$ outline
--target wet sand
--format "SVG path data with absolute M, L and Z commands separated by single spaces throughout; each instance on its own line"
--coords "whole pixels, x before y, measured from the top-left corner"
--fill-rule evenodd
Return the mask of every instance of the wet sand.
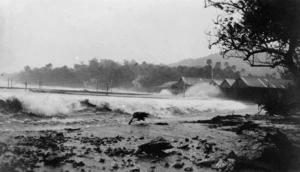
M 227 171 L 241 170 L 250 171 L 269 171 L 278 168 L 269 162 L 256 162 L 261 156 L 262 150 L 251 147 L 245 150 L 245 146 L 255 139 L 250 137 L 248 132 L 252 133 L 252 137 L 259 136 L 259 132 L 274 132 L 274 127 L 267 123 L 260 117 L 256 119 L 251 119 L 262 125 L 264 123 L 266 128 L 259 131 L 249 130 L 245 130 L 245 133 L 237 134 L 235 128 L 243 123 L 232 124 L 228 126 L 223 123 L 212 123 L 195 120 L 173 120 L 147 119 L 146 122 L 136 122 L 131 125 L 125 124 L 131 118 L 126 114 L 119 114 L 115 112 L 101 112 L 103 116 L 107 115 L 107 121 L 114 115 L 119 116 L 124 123 L 113 124 L 109 125 L 99 125 L 95 123 L 76 128 L 66 125 L 60 129 L 31 131 L 5 132 L 1 132 L 1 147 L 0 152 L 1 158 L 0 171 L 218 171 L 216 170 Z M 161 136 L 172 145 L 172 149 L 165 150 L 167 156 L 149 155 L 144 153 L 140 154 L 134 154 L 140 145 L 146 143 Z M 277 122 L 293 128 L 280 129 L 293 133 L 299 134 L 299 128 L 298 124 L 289 125 L 285 122 Z M 300 159 L 297 155 L 288 165 L 285 169 L 296 170 L 300 167 L 294 162 Z M 243 121 L 250 120 L 245 117 L 236 118 Z

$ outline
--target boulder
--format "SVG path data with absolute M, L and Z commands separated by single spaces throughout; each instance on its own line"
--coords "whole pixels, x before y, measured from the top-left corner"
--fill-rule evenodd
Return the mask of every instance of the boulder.
M 147 143 L 140 145 L 135 153 L 136 154 L 145 153 L 149 155 L 157 155 L 162 156 L 167 154 L 164 151 L 164 150 L 173 148 L 173 147 L 170 143 L 170 142 L 161 137 L 159 137 Z

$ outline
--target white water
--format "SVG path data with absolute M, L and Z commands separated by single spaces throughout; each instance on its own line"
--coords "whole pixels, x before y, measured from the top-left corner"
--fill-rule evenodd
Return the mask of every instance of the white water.
M 173 97 L 167 96 L 165 98 L 161 97 L 153 98 L 129 97 L 96 96 L 69 95 L 59 94 L 37 93 L 33 93 L 29 91 L 19 90 L 8 90 L 2 89 L 0 92 L 0 99 L 6 99 L 14 96 L 22 102 L 26 110 L 31 112 L 48 116 L 52 116 L 60 114 L 69 115 L 71 116 L 77 114 L 72 112 L 74 112 L 83 108 L 78 101 L 88 99 L 90 102 L 99 106 L 107 103 L 112 110 L 120 110 L 129 113 L 140 111 L 148 112 L 154 116 L 161 118 L 169 118 L 177 115 L 196 114 L 202 112 L 227 113 L 238 112 L 253 109 L 254 105 L 251 105 L 240 102 L 215 98 L 205 97 L 188 97 L 184 98 L 176 96 Z

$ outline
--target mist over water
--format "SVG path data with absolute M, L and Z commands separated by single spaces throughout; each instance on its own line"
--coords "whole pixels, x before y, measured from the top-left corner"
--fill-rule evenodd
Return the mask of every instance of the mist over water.
M 189 97 L 214 97 L 218 96 L 222 94 L 221 90 L 219 88 L 208 83 L 201 83 L 197 84 L 188 88 L 186 91 L 185 95 Z
M 187 96 L 184 98 L 180 95 L 170 95 L 166 94 L 152 95 L 152 97 L 131 96 L 131 97 L 126 96 L 122 97 L 106 96 L 78 95 L 43 93 L 35 93 L 30 91 L 7 89 L 1 89 L 0 99 L 5 101 L 14 98 L 21 102 L 23 109 L 21 112 L 13 113 L 8 113 L 0 112 L 0 130 L 4 131 L 31 130 L 60 129 L 68 127 L 83 127 L 127 124 L 131 117 L 132 113 L 139 111 L 147 112 L 151 114 L 150 120 L 171 120 L 208 119 L 218 115 L 237 114 L 254 113 L 257 107 L 252 104 L 247 104 L 240 102 L 212 97 L 208 96 L 215 92 L 213 87 L 211 92 L 198 92 L 198 97 L 191 93 L 205 87 L 196 87 L 189 90 L 187 95 L 191 94 L 191 97 Z M 87 100 L 98 107 L 108 106 L 113 112 L 99 112 L 87 110 L 79 101 Z
M 243 110 L 249 108 L 249 105 L 240 102 L 211 97 L 209 96 L 219 93 L 216 88 L 211 88 L 206 92 L 202 90 L 208 86 L 202 85 L 189 89 L 186 94 L 188 97 L 184 98 L 179 95 L 177 96 L 166 96 L 162 95 L 159 97 L 146 98 L 140 97 L 124 97 L 102 96 L 74 95 L 53 94 L 43 93 L 34 93 L 29 91 L 19 90 L 2 90 L 0 98 L 4 100 L 9 98 L 14 97 L 21 101 L 25 109 L 30 112 L 42 115 L 49 116 L 65 115 L 68 116 L 77 115 L 73 112 L 84 109 L 80 104 L 80 101 L 87 99 L 92 103 L 100 107 L 106 104 L 113 110 L 122 111 L 128 113 L 132 113 L 138 111 L 144 111 L 160 118 L 169 118 L 178 115 L 185 115 L 190 113 L 205 112 L 229 112 Z

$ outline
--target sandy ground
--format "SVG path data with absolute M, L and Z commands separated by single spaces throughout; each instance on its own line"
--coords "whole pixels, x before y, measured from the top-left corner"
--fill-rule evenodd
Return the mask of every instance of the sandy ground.
M 145 122 L 137 122 L 130 125 L 126 124 L 98 125 L 97 123 L 91 124 L 77 128 L 65 126 L 64 129 L 31 131 L 5 132 L 1 132 L 1 147 L 0 151 L 1 159 L 1 172 L 10 171 L 219 171 L 272 171 L 274 166 L 265 164 L 255 164 L 251 161 L 245 161 L 244 165 L 235 166 L 230 160 L 239 157 L 247 157 L 247 160 L 252 159 L 259 158 L 260 154 L 258 149 L 253 152 L 243 150 L 248 143 L 253 139 L 244 134 L 238 134 L 232 131 L 196 121 L 176 120 L 169 120 L 149 119 Z M 170 143 L 174 147 L 164 151 L 168 153 L 164 156 L 150 155 L 145 153 L 139 154 L 134 153 L 140 145 L 148 142 L 161 137 Z M 127 114 L 117 114 L 114 112 L 101 112 L 101 115 L 106 115 L 108 120 L 115 115 L 124 117 L 117 120 L 129 121 Z M 299 167 L 292 163 L 284 170 L 297 171 Z M 299 128 L 294 124 L 287 128 L 299 134 Z M 261 124 L 269 125 L 261 121 Z M 290 125 L 283 124 L 286 127 Z

